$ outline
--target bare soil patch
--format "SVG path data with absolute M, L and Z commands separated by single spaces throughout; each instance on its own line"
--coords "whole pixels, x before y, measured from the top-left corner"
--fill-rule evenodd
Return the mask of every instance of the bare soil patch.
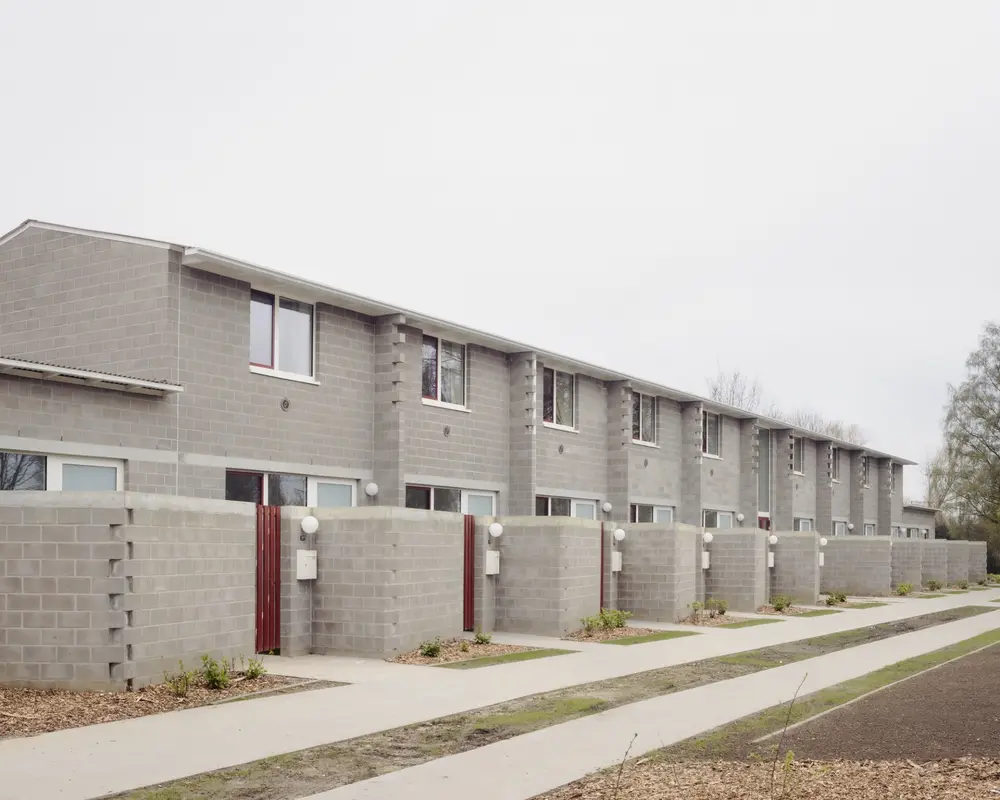
M 694 614 L 681 620 L 679 624 L 683 624 L 701 627 L 717 627 L 739 621 L 744 618 L 728 614 L 722 614 L 710 617 L 707 613 L 703 612 L 696 615 Z
M 573 632 L 562 638 L 567 640 L 587 642 L 588 641 L 598 642 L 645 636 L 664 632 L 657 629 L 638 627 L 626 626 L 625 627 L 608 629 L 598 628 L 588 632 L 582 629 Z
M 274 675 L 264 675 L 254 679 L 234 679 L 226 689 L 211 690 L 201 681 L 193 683 L 185 697 L 176 697 L 165 684 L 152 685 L 130 692 L 110 692 L 25 689 L 0 687 L 0 737 L 29 736 L 64 729 L 140 717 L 231 700 L 262 692 L 269 694 L 334 687 L 342 684 L 328 681 L 317 681 Z
M 398 663 L 414 665 L 437 665 L 493 656 L 499 656 L 529 651 L 535 649 L 527 646 L 495 643 L 479 644 L 470 639 L 460 638 L 440 641 L 440 654 L 435 657 L 421 655 L 419 648 L 398 655 L 388 660 L 394 663 Z

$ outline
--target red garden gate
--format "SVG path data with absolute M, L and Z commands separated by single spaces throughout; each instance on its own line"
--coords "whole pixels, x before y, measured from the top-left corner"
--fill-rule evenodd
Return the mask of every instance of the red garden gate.
M 262 653 L 280 650 L 280 507 L 257 505 L 256 595 L 255 652 Z
M 474 516 L 467 514 L 464 518 L 464 569 L 463 592 L 463 631 L 473 631 L 475 626 L 474 599 L 475 571 L 476 528 Z

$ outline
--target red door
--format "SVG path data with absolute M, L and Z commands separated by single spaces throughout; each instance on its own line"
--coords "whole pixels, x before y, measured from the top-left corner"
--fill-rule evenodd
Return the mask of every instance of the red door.
M 463 631 L 473 631 L 475 626 L 474 599 L 475 575 L 475 516 L 467 514 L 464 518 L 464 570 L 463 593 Z
M 257 505 L 256 599 L 255 653 L 277 652 L 280 647 L 280 507 Z

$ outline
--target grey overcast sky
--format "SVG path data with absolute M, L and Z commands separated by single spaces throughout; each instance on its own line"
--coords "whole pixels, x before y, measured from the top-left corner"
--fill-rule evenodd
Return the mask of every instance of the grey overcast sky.
M 5 156 L 0 225 L 5 231 L 28 217 L 203 246 L 696 392 L 719 367 L 753 373 L 782 407 L 805 408 L 862 425 L 874 446 L 922 461 L 936 445 L 947 383 L 957 381 L 984 321 L 997 315 L 1000 166 L 1000 2 L 803 2 L 588 2 L 584 0 L 250 2 L 0 1 L 0 145 Z M 919 496 L 917 470 L 908 471 L 907 494 Z

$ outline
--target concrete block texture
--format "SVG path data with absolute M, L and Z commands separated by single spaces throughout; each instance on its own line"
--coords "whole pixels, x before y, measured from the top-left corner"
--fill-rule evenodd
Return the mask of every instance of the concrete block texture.
M 767 545 L 774 554 L 775 567 L 769 569 L 770 584 L 769 595 L 787 595 L 797 602 L 810 604 L 818 602 L 820 588 L 819 547 L 819 535 L 814 532 L 788 532 L 774 532 L 778 540 L 776 545 Z
M 891 584 L 893 591 L 906 582 L 915 588 L 920 588 L 923 583 L 923 574 L 922 570 L 924 541 L 914 539 L 896 539 L 892 541 L 891 560 Z
M 622 570 L 618 577 L 618 604 L 621 609 L 631 611 L 636 619 L 665 622 L 677 621 L 691 614 L 690 605 L 696 598 L 695 578 L 702 568 L 696 557 L 700 550 L 701 528 L 685 525 L 632 524 L 624 527 L 627 538 L 618 546 L 622 552 Z
M 892 543 L 890 537 L 830 537 L 824 551 L 824 565 L 821 569 L 821 592 L 840 591 L 853 595 L 872 596 L 883 596 L 891 593 L 891 551 Z
M 928 540 L 923 543 L 921 561 L 921 585 L 926 586 L 929 580 L 935 580 L 944 584 L 948 584 L 948 540 Z
M 968 541 L 946 541 L 947 553 L 947 584 L 953 584 L 959 581 L 969 579 L 970 552 Z
M 501 570 L 496 586 L 496 627 L 500 631 L 558 636 L 580 628 L 580 618 L 599 612 L 601 572 L 600 568 L 601 526 L 599 522 L 565 517 L 503 518 L 504 534 L 499 543 Z
M 968 579 L 971 583 L 975 583 L 986 578 L 988 570 L 987 563 L 987 542 L 972 541 L 968 543 L 969 549 L 969 558 Z
M 766 532 L 757 529 L 736 531 L 713 531 L 713 540 L 706 548 L 710 554 L 710 566 L 705 575 L 705 597 L 723 599 L 728 602 L 730 610 L 752 612 L 767 602 Z

